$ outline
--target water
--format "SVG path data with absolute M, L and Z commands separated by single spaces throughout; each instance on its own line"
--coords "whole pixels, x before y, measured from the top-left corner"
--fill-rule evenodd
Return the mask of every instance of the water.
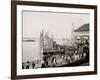
M 38 60 L 42 57 L 40 56 L 39 43 L 39 39 L 38 39 L 33 42 L 24 41 L 23 44 L 23 62 L 32 61 Z
M 41 56 L 40 57 L 40 52 L 39 39 L 34 39 L 35 41 L 34 42 L 30 41 L 23 41 L 23 52 L 22 57 L 23 55 L 22 62 L 33 61 L 40 60 Z M 55 41 L 59 44 L 63 44 L 63 43 L 62 39 L 56 39 Z

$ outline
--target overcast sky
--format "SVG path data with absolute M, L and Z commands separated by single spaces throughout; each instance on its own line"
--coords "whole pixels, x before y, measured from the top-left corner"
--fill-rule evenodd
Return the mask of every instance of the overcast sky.
M 72 25 L 73 23 L 73 27 L 76 29 L 82 25 L 88 23 L 89 23 L 90 19 L 89 21 L 89 14 L 83 14 L 67 13 L 62 13 L 46 12 L 41 12 L 27 11 L 23 11 L 23 37 L 26 38 L 39 38 L 40 33 L 42 30 L 42 29 L 47 32 L 49 32 L 49 36 L 50 35 L 53 33 L 55 39 L 58 38 L 69 38 L 71 37 Z

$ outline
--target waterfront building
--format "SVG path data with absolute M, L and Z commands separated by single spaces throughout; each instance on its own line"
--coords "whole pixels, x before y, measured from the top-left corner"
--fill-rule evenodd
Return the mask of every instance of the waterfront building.
M 89 41 L 89 24 L 84 24 L 78 28 L 75 30 L 74 29 L 75 37 L 75 42 L 79 42 L 79 43 L 84 41 L 85 40 Z

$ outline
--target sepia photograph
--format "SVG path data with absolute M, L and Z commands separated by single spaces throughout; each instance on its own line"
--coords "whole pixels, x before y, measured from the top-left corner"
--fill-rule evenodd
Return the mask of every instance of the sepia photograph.
M 23 10 L 22 13 L 22 21 L 23 25 L 22 32 L 22 52 L 22 69 L 46 68 L 59 67 L 69 67 L 74 66 L 72 67 L 79 66 L 89 66 L 89 43 L 90 43 L 89 39 L 90 33 L 89 35 L 90 21 L 90 14 L 82 13 L 84 14 L 80 13 L 62 12 L 63 13 L 55 12 L 45 12 L 27 11 Z
M 40 2 L 22 1 L 12 1 L 12 10 L 11 15 L 12 13 L 11 22 L 11 69 L 11 73 L 12 79 L 22 79 L 37 78 L 56 77 L 65 76 L 86 75 L 97 74 L 97 6 L 91 5 L 83 5 L 73 4 L 53 3 Z

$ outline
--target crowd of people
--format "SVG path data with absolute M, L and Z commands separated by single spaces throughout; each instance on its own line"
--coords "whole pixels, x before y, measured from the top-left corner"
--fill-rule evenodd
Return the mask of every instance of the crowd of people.
M 89 45 L 88 47 L 89 44 L 85 42 L 86 43 L 82 43 L 78 44 L 76 48 L 74 48 L 74 47 L 70 49 L 66 48 L 62 49 L 58 54 L 58 52 L 54 52 L 53 54 L 48 57 L 43 58 L 42 60 L 32 61 L 31 62 L 27 61 L 27 62 L 22 64 L 22 68 L 25 69 L 41 68 L 52 67 L 57 67 L 65 65 L 68 66 L 66 65 L 72 64 L 73 66 L 72 62 L 73 63 L 84 60 L 85 62 L 89 62 Z

